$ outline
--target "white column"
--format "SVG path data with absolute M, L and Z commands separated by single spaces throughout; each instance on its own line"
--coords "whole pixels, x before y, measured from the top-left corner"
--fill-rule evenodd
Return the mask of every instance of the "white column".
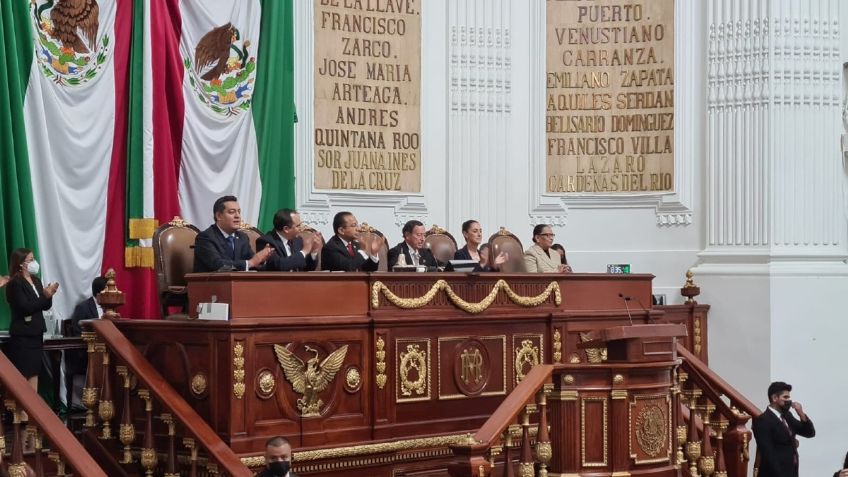
M 707 165 L 706 169 L 707 235 L 695 277 L 704 292 L 700 300 L 713 306 L 710 315 L 710 365 L 754 402 L 766 406 L 765 390 L 771 380 L 784 380 L 794 385 L 793 397 L 803 403 L 816 424 L 818 437 L 808 442 L 802 439 L 800 476 L 831 474 L 846 451 L 837 438 L 848 424 L 848 418 L 836 396 L 848 394 L 847 381 L 830 373 L 835 359 L 843 362 L 845 326 L 845 297 L 848 287 L 846 203 L 843 197 L 845 178 L 841 157 L 841 40 L 839 0 L 709 0 Z
M 513 102 L 512 91 L 512 31 L 514 2 L 509 0 L 468 0 L 449 2 L 449 57 L 448 94 L 449 98 L 448 131 L 448 159 L 445 172 L 447 183 L 448 208 L 445 226 L 457 236 L 461 243 L 460 226 L 463 221 L 472 218 L 480 221 L 486 234 L 492 233 L 510 217 L 510 185 L 515 178 L 505 173 L 511 162 L 517 160 L 508 153 L 515 134 L 509 128 Z

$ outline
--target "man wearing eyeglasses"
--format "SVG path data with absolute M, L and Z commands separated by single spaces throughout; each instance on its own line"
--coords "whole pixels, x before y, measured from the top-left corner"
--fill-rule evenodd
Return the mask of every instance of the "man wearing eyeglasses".
M 379 259 L 378 255 L 381 245 L 381 241 L 373 238 L 364 244 L 364 249 L 359 246 L 359 226 L 356 218 L 352 213 L 345 211 L 336 214 L 333 220 L 334 236 L 327 241 L 322 250 L 322 270 L 339 271 L 377 271 Z
M 561 263 L 561 256 L 552 246 L 554 243 L 555 235 L 549 225 L 545 224 L 540 224 L 535 226 L 533 233 L 533 245 L 525 251 L 524 262 L 526 271 L 532 273 L 566 273 L 571 272 L 571 266 Z

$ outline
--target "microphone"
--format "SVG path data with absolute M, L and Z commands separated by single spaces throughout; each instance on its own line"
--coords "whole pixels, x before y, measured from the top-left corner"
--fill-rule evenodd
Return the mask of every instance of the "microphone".
M 633 324 L 633 322 L 631 313 L 629 309 L 628 303 L 631 299 L 632 298 L 621 293 L 619 293 L 618 296 L 623 299 L 627 313 L 630 323 L 631 327 Z

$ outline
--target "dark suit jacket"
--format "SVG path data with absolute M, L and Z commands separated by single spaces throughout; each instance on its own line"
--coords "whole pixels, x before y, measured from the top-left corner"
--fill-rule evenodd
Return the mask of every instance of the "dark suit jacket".
M 32 281 L 39 293 L 37 295 L 31 285 L 20 275 L 14 275 L 6 286 L 6 299 L 11 311 L 11 321 L 9 331 L 10 335 L 25 336 L 40 336 L 47 330 L 42 312 L 48 310 L 52 307 L 52 298 L 45 297 L 42 284 L 37 277 L 32 276 Z
M 368 258 L 364 258 L 358 253 L 359 247 L 357 243 L 353 241 L 354 257 L 350 256 L 347 249 L 341 239 L 336 234 L 327 241 L 322 250 L 321 259 L 322 269 L 334 271 L 376 271 L 378 267 L 378 263 Z
M 456 251 L 454 256 L 454 260 L 474 260 L 469 251 L 466 245 Z M 473 272 L 487 272 L 491 271 L 491 268 L 487 266 L 482 268 L 479 263 L 474 267 Z
M 752 428 L 757 444 L 758 451 L 761 457 L 759 472 L 759 477 L 798 477 L 798 468 L 794 462 L 797 451 L 795 445 L 795 436 L 799 435 L 808 438 L 815 437 L 815 428 L 810 418 L 805 422 L 799 421 L 790 413 L 785 413 L 784 416 L 791 431 L 786 428 L 780 419 L 771 410 L 766 409 L 762 414 L 754 419 Z
M 76 305 L 71 320 L 70 336 L 80 337 L 82 332 L 79 321 L 99 318 L 94 296 Z M 85 373 L 87 362 L 87 350 L 65 350 L 65 355 L 66 365 L 72 374 L 80 374 Z
M 239 231 L 236 232 L 235 248 L 234 253 L 225 237 L 214 223 L 208 228 L 197 235 L 195 242 L 193 271 L 197 273 L 218 271 L 223 267 L 231 267 L 239 271 L 245 271 L 246 261 L 252 258 L 253 252 L 250 247 L 249 240 L 245 234 Z
M 402 252 L 405 257 L 406 265 L 410 266 L 413 265 L 409 247 L 406 242 L 402 242 L 389 250 L 388 254 L 387 264 L 390 271 L 396 264 L 399 256 Z M 419 254 L 419 265 L 423 265 L 429 268 L 438 266 L 438 263 L 430 250 L 426 248 L 422 248 L 418 250 Z
M 315 270 L 317 264 L 316 260 L 312 259 L 311 254 L 304 255 L 301 251 L 303 247 L 303 239 L 299 237 L 295 238 L 291 247 L 291 257 L 286 254 L 285 245 L 275 230 L 272 230 L 257 239 L 256 244 L 256 250 L 261 250 L 265 248 L 266 244 L 271 246 L 275 251 L 266 262 L 263 269 L 269 271 L 310 271 Z

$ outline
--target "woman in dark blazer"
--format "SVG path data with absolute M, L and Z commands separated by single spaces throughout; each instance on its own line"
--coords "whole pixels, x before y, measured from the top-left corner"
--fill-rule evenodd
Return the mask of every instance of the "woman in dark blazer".
M 10 338 L 5 347 L 5 352 L 9 359 L 37 391 L 39 372 L 41 368 L 43 343 L 43 334 L 46 330 L 43 312 L 50 309 L 52 305 L 52 298 L 58 289 L 58 283 L 53 283 L 43 286 L 37 275 L 40 268 L 30 249 L 20 248 L 13 251 L 10 256 L 9 282 L 6 286 L 6 299 L 11 310 Z
M 476 261 L 480 264 L 475 267 L 474 272 L 497 270 L 499 266 L 508 260 L 508 254 L 503 252 L 498 255 L 495 259 L 494 266 L 490 267 L 487 262 L 487 257 L 481 253 L 482 229 L 479 223 L 475 220 L 467 220 L 462 225 L 462 233 L 466 241 L 465 246 L 455 251 L 454 260 L 472 260 Z

